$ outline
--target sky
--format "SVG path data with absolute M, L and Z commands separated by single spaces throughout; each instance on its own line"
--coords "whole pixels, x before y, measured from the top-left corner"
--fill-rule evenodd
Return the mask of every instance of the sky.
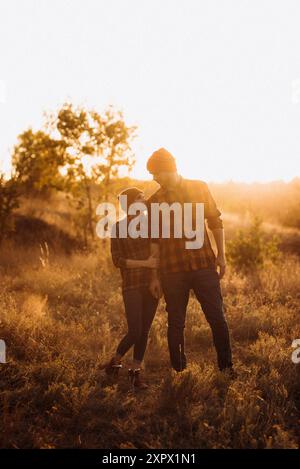
M 0 0 L 0 169 L 10 170 L 10 154 L 18 134 L 29 127 L 40 128 L 43 122 L 43 112 L 56 109 L 67 100 L 103 111 L 110 103 L 123 111 L 127 122 L 138 126 L 138 137 L 134 144 L 137 162 L 132 174 L 136 178 L 150 179 L 146 169 L 146 161 L 153 151 L 163 146 L 173 153 L 177 161 L 179 172 L 186 177 L 218 182 L 231 180 L 243 182 L 281 180 L 289 181 L 300 173 L 300 1 L 294 0 L 124 0 Z

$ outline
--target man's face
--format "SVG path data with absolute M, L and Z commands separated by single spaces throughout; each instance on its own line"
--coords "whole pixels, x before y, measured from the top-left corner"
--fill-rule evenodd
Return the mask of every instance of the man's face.
M 174 184 L 176 180 L 177 173 L 175 172 L 161 172 L 157 173 L 154 173 L 153 176 L 153 180 L 157 182 L 161 187 L 165 188 L 170 186 Z

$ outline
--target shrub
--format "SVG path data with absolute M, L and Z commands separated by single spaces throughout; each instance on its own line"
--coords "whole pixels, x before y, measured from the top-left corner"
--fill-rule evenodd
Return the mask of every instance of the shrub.
M 236 270 L 243 271 L 255 270 L 263 267 L 267 261 L 275 262 L 281 257 L 278 248 L 278 239 L 274 234 L 271 239 L 268 239 L 262 229 L 262 223 L 259 218 L 255 217 L 250 227 L 246 230 L 239 230 L 236 237 L 227 243 L 227 257 L 229 262 Z
M 14 227 L 13 222 L 12 214 L 14 209 L 18 207 L 18 195 L 17 186 L 15 180 L 11 179 L 7 181 L 4 178 L 3 174 L 0 173 L 0 243 L 5 236 L 12 232 Z

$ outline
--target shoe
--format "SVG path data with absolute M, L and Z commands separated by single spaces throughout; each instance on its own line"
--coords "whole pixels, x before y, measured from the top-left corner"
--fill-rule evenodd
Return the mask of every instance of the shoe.
M 134 369 L 136 370 L 130 369 L 128 371 L 128 377 L 130 382 L 135 389 L 139 389 L 143 390 L 148 388 L 149 386 L 141 380 L 141 370 L 139 369 Z
M 117 363 L 113 357 L 108 363 L 103 366 L 103 368 L 108 376 L 112 376 L 117 377 L 121 368 L 122 368 L 122 364 L 121 363 Z

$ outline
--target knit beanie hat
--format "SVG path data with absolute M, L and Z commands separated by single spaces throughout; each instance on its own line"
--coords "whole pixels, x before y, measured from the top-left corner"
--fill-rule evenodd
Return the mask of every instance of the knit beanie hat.
M 159 149 L 152 154 L 148 160 L 147 165 L 147 170 L 152 174 L 163 172 L 176 172 L 177 170 L 176 163 L 175 159 L 170 152 L 163 148 Z

